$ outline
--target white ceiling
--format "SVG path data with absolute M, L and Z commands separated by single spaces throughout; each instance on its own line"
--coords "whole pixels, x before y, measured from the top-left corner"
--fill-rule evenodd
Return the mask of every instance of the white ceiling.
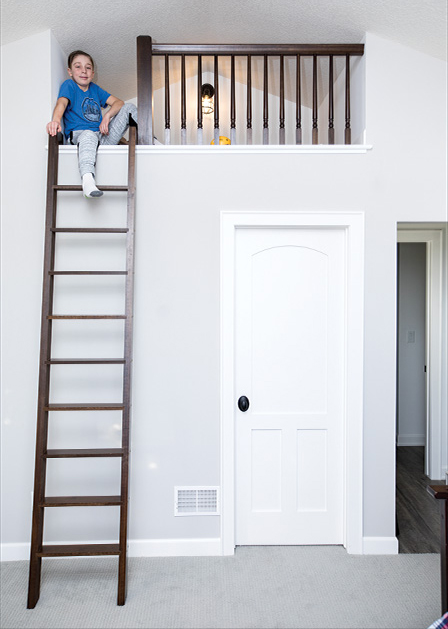
M 78 49 L 84 49 L 92 55 L 97 65 L 96 81 L 114 95 L 126 99 L 136 96 L 136 36 L 149 34 L 157 43 L 360 43 L 367 31 L 442 59 L 446 59 L 447 45 L 447 0 L 204 0 L 136 0 L 127 4 L 120 0 L 1 0 L 2 44 L 6 44 L 51 28 L 65 53 Z M 30 59 L 30 72 L 38 71 Z

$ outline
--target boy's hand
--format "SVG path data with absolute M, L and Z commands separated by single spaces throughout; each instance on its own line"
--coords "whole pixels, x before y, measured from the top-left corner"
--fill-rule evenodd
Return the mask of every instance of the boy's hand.
M 109 133 L 109 118 L 106 114 L 101 121 L 99 129 L 101 134 L 106 135 L 110 134 Z
M 47 124 L 46 128 L 47 132 L 50 136 L 54 136 L 58 134 L 57 133 L 62 131 L 61 125 L 60 122 L 54 121 L 52 121 Z

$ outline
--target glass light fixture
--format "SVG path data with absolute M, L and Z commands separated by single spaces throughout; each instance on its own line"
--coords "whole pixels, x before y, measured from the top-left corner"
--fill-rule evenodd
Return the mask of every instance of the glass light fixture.
M 213 86 L 207 83 L 202 85 L 201 91 L 202 97 L 202 113 L 206 115 L 213 113 L 214 109 L 214 103 L 213 99 L 215 91 Z

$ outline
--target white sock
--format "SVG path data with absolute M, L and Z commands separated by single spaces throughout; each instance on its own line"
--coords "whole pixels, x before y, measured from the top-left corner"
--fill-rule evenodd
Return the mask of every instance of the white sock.
M 93 198 L 102 196 L 103 192 L 99 190 L 96 186 L 94 178 L 92 173 L 86 173 L 82 178 L 82 184 L 84 196 L 88 198 Z

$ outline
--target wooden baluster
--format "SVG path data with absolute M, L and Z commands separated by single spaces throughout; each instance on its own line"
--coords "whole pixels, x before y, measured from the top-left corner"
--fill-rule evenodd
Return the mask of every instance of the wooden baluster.
M 247 57 L 247 126 L 246 139 L 247 145 L 252 145 L 252 96 L 251 73 L 251 57 L 249 54 Z
M 202 56 L 198 54 L 197 86 L 197 144 L 202 146 L 203 142 L 203 123 L 202 100 Z
M 138 143 L 144 145 L 153 144 L 153 100 L 152 77 L 152 38 L 148 36 L 137 36 L 137 70 L 138 84 L 137 88 L 139 128 L 138 135 Z
M 231 145 L 236 144 L 236 108 L 235 85 L 235 57 L 233 54 L 231 57 L 231 87 L 230 120 L 230 135 Z
M 183 145 L 187 144 L 186 118 L 186 86 L 185 63 L 185 55 L 182 55 L 181 58 L 181 144 Z
M 351 139 L 350 116 L 350 56 L 346 54 L 346 78 L 345 101 L 345 144 L 351 144 Z
M 171 141 L 170 118 L 170 89 L 169 66 L 169 55 L 165 55 L 165 144 L 170 145 Z
M 441 526 L 441 538 L 440 555 L 441 577 L 441 612 L 443 616 L 448 610 L 448 486 L 444 485 L 428 485 L 427 490 L 435 499 L 440 500 Z
M 301 56 L 297 54 L 296 63 L 296 142 L 297 146 L 302 144 L 302 126 L 301 103 Z
M 328 144 L 333 146 L 334 142 L 334 95 L 333 72 L 333 57 L 334 56 L 330 55 L 329 60 L 329 117 L 328 140 Z
M 219 145 L 219 137 L 220 133 L 219 126 L 219 64 L 218 57 L 217 54 L 214 58 L 214 81 L 215 85 L 214 106 L 214 142 L 215 146 Z
M 280 57 L 280 91 L 279 114 L 279 145 L 285 145 L 285 100 L 284 77 L 284 57 L 282 54 Z
M 263 145 L 269 145 L 269 130 L 268 97 L 269 97 L 268 90 L 268 57 L 266 54 L 264 57 L 264 76 L 263 99 Z
M 317 56 L 313 54 L 313 94 L 312 117 L 312 144 L 318 144 L 318 103 L 317 80 Z

